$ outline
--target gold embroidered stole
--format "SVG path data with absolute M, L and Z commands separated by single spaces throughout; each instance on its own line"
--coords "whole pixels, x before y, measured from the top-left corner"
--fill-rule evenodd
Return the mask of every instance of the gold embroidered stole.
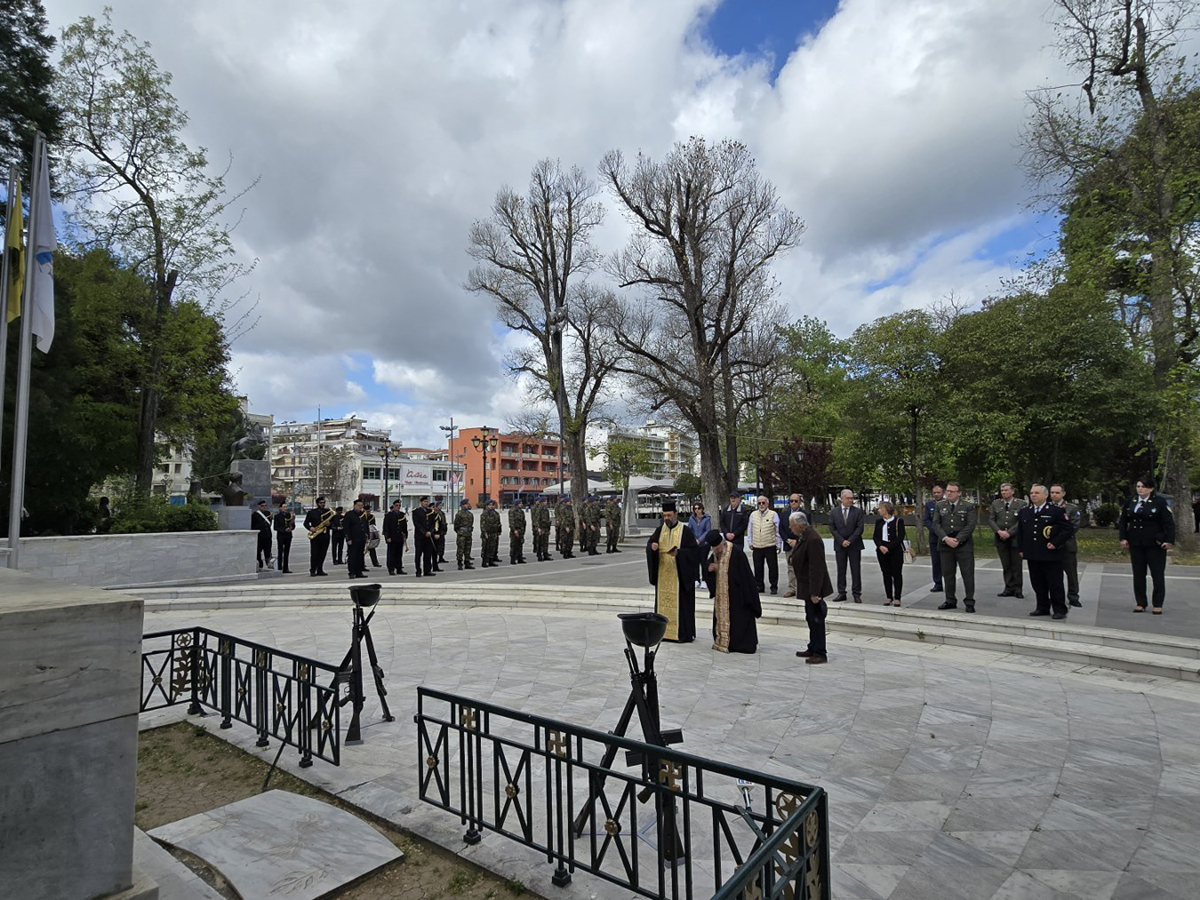
M 667 617 L 668 621 L 665 640 L 678 640 L 679 592 L 678 571 L 675 557 L 671 556 L 669 550 L 680 548 L 683 526 L 677 523 L 674 528 L 667 528 L 665 523 L 660 531 L 659 544 L 659 565 L 656 595 L 656 612 Z
M 717 568 L 715 573 L 716 581 L 716 594 L 714 600 L 714 638 L 713 649 L 723 652 L 729 652 L 730 624 L 730 606 L 729 571 L 732 551 L 729 547 L 724 552 L 716 556 Z

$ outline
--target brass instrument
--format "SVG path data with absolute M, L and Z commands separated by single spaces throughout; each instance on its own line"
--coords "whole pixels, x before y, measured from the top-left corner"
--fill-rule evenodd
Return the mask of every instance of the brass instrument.
M 327 529 L 329 524 L 336 514 L 335 510 L 330 509 L 325 512 L 317 525 L 307 533 L 310 540 L 324 533 Z

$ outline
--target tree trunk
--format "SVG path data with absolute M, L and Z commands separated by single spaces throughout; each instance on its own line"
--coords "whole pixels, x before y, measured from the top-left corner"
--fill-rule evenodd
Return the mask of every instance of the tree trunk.
M 706 508 L 711 511 L 715 521 L 724 504 L 727 500 L 729 491 L 721 489 L 726 485 L 726 474 L 721 463 L 721 449 L 719 437 L 713 431 L 701 433 L 700 448 L 700 462 L 702 483 Z
M 583 428 L 577 431 L 567 430 L 565 448 L 570 459 L 571 469 L 571 486 L 570 493 L 575 510 L 582 509 L 582 504 L 588 493 L 586 467 L 586 450 L 585 446 L 586 432 Z
M 142 398 L 137 447 L 136 491 L 140 494 L 148 494 L 152 486 L 156 456 L 157 416 L 161 397 L 161 381 L 163 368 L 163 342 L 167 319 L 171 306 L 171 300 L 178 275 L 177 271 L 173 270 L 168 273 L 157 298 L 150 351 L 150 367 L 142 381 Z
M 723 351 L 722 356 L 723 419 L 724 423 L 725 458 L 725 466 L 727 478 L 726 492 L 737 490 L 740 479 L 740 469 L 737 451 L 737 412 L 732 375 L 729 369 L 727 352 Z

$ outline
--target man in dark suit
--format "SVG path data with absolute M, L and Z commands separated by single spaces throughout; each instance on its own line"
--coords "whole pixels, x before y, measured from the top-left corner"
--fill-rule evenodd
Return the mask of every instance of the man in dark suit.
M 807 516 L 802 512 L 794 512 L 789 515 L 789 527 L 798 540 L 791 557 L 797 580 L 797 597 L 803 598 L 809 634 L 809 644 L 805 651 L 797 651 L 796 655 L 805 659 L 807 664 L 827 664 L 826 629 L 827 605 L 823 598 L 830 595 L 833 591 L 826 564 L 824 542 L 814 529 L 809 526 Z
M 719 518 L 720 530 L 726 539 L 738 547 L 744 549 L 745 536 L 750 520 L 750 510 L 741 505 L 741 494 L 735 491 L 730 493 L 728 507 L 721 511 Z
M 417 507 L 413 509 L 412 518 L 414 533 L 414 543 L 416 574 L 417 577 L 433 575 L 434 557 L 433 529 L 434 525 L 433 513 L 430 509 L 429 496 L 422 496 Z
M 937 539 L 932 526 L 934 512 L 943 495 L 943 485 L 935 484 L 931 490 L 932 499 L 925 501 L 923 524 L 926 530 L 932 564 L 933 587 L 930 592 L 935 593 L 943 591 L 943 586 L 941 565 Z
M 1021 555 L 1028 565 L 1030 582 L 1035 592 L 1037 605 L 1031 616 L 1051 616 L 1056 620 L 1066 619 L 1068 611 L 1063 582 L 1063 561 L 1066 543 L 1073 533 L 1064 509 L 1048 501 L 1048 491 L 1044 485 L 1034 483 L 1030 490 L 1030 504 L 1018 512 L 1018 543 Z
M 848 562 L 851 570 L 851 589 L 855 603 L 862 603 L 861 558 L 863 546 L 862 537 L 865 525 L 865 513 L 854 505 L 854 493 L 846 488 L 841 492 L 839 505 L 830 511 L 829 526 L 834 542 L 837 571 L 837 596 L 833 599 L 838 602 L 846 600 L 846 570 Z
M 351 511 L 345 515 L 343 522 L 347 545 L 347 560 L 348 574 L 350 578 L 367 577 L 365 557 L 366 547 L 369 535 L 369 530 L 363 500 L 355 500 Z

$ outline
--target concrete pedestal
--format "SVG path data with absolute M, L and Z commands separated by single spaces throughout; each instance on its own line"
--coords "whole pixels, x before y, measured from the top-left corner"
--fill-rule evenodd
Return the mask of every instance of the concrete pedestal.
M 246 493 L 245 506 L 247 510 L 247 517 L 259 500 L 265 499 L 270 506 L 272 495 L 270 477 L 270 463 L 266 460 L 236 459 L 230 465 L 230 472 L 242 474 L 241 490 Z
M 0 568 L 0 764 L 0 893 L 13 897 L 84 900 L 111 895 L 157 898 L 157 889 L 134 874 L 132 862 L 143 601 L 132 597 L 52 581 Z

